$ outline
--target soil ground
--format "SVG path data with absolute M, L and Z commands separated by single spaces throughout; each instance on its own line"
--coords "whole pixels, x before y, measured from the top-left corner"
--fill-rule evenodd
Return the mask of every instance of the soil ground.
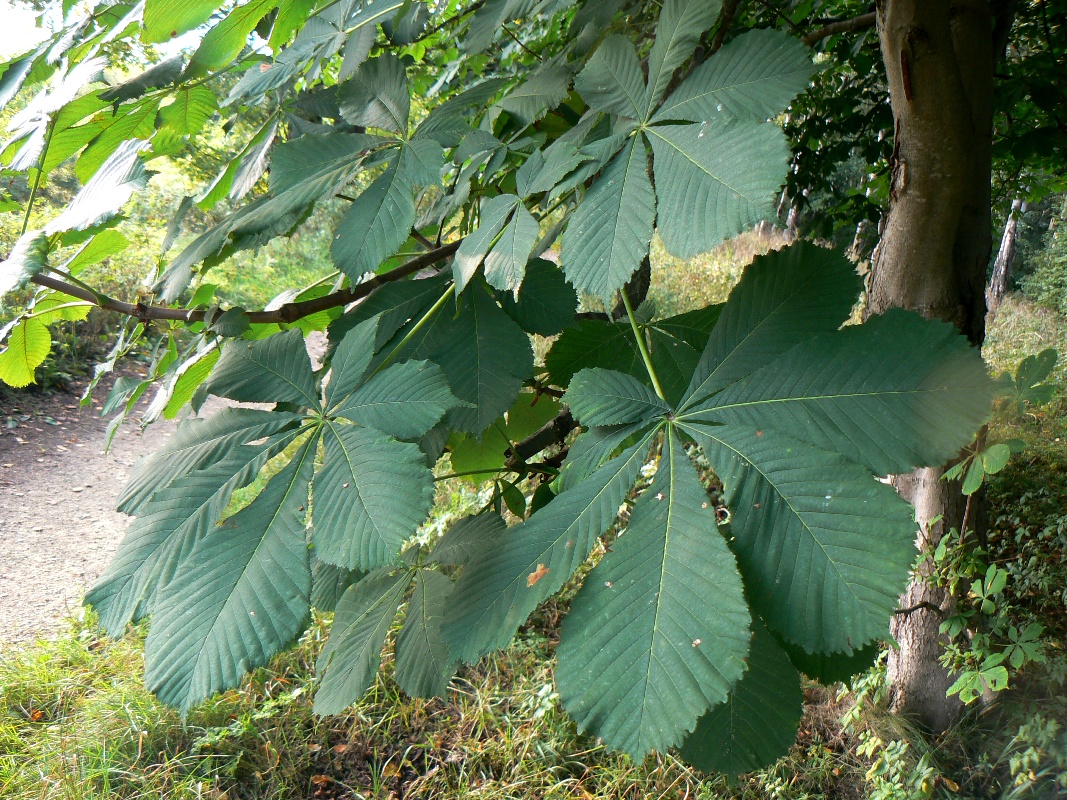
M 151 392 L 120 428 L 108 453 L 103 453 L 108 419 L 100 416 L 100 406 L 110 384 L 98 386 L 92 407 L 80 407 L 78 399 L 85 382 L 73 385 L 70 393 L 10 395 L 0 399 L 0 643 L 46 638 L 60 630 L 62 617 L 79 610 L 83 591 L 103 572 L 123 535 L 129 518 L 113 509 L 115 501 L 137 459 L 155 450 L 176 430 L 175 422 L 159 421 L 141 432 L 138 417 L 151 398 Z

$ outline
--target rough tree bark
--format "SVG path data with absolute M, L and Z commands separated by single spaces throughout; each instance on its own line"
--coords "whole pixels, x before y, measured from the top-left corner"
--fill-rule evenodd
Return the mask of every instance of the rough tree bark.
M 882 0 L 877 7 L 877 23 L 895 123 L 895 139 L 891 165 L 891 199 L 882 236 L 874 254 L 868 286 L 868 314 L 878 314 L 893 306 L 911 308 L 928 317 L 949 320 L 977 346 L 984 340 L 985 272 L 991 249 L 990 197 L 994 69 L 1007 2 L 991 0 Z M 944 730 L 960 714 L 959 700 L 945 696 L 951 680 L 940 664 L 939 615 L 924 605 L 920 610 L 895 617 L 890 630 L 901 647 L 889 653 L 892 709 L 913 717 L 932 730 Z M 935 545 L 944 532 L 962 522 L 964 504 L 957 488 L 938 480 L 943 469 L 925 469 L 892 478 L 899 493 L 915 505 L 920 549 Z M 899 604 L 904 609 L 926 603 L 948 609 L 953 599 L 924 579 L 930 567 L 922 567 Z
M 1016 241 L 1020 216 L 1027 210 L 1026 202 L 1017 197 L 1012 203 L 1011 210 L 1007 219 L 989 285 L 986 291 L 986 301 L 990 312 L 994 312 L 1005 295 L 1016 252 Z

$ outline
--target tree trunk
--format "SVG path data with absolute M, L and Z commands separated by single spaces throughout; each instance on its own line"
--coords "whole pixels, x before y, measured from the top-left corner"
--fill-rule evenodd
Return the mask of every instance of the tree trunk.
M 1019 218 L 1027 209 L 1025 202 L 1018 198 L 1012 201 L 1011 211 L 1008 216 L 989 285 L 986 291 L 986 302 L 990 311 L 995 311 L 1006 292 L 1007 286 L 1016 252 L 1016 241 Z
M 954 323 L 978 347 L 984 338 L 985 274 L 991 248 L 990 202 L 993 74 L 996 55 L 994 20 L 1000 10 L 991 0 L 882 0 L 878 6 L 878 29 L 895 121 L 895 141 L 891 164 L 890 202 L 882 235 L 873 257 L 868 286 L 868 315 L 899 306 Z M 890 651 L 891 704 L 894 710 L 913 717 L 932 730 L 945 730 L 961 712 L 959 700 L 945 696 L 951 679 L 937 661 L 943 647 L 938 637 L 939 615 L 925 607 L 893 619 L 890 631 L 901 647 Z M 919 548 L 933 548 L 946 530 L 961 525 L 964 505 L 957 486 L 939 481 L 943 469 L 921 469 L 892 479 L 897 490 L 916 507 Z M 906 609 L 925 603 L 948 609 L 953 599 L 924 579 L 931 567 L 921 566 L 900 605 Z

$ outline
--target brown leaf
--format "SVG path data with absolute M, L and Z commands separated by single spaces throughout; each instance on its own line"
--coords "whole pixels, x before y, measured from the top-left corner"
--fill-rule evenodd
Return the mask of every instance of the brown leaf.
M 549 572 L 549 568 L 544 565 L 539 563 L 536 570 L 528 575 L 527 580 L 527 586 L 532 587 Z

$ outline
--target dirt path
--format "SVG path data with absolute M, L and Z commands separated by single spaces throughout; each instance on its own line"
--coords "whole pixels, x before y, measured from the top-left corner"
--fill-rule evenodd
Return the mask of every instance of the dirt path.
M 64 616 L 80 611 L 83 592 L 104 571 L 121 540 L 130 518 L 114 510 L 115 502 L 138 459 L 157 450 L 177 429 L 176 422 L 161 421 L 151 424 L 142 435 L 137 421 L 152 396 L 150 391 L 119 430 L 107 455 L 104 450 L 108 420 L 98 414 L 111 382 L 98 386 L 92 409 L 79 407 L 78 398 L 84 388 L 84 382 L 71 386 L 71 393 L 49 395 L 28 394 L 0 399 L 0 645 L 53 636 L 62 629 Z M 313 365 L 319 366 L 327 344 L 324 335 L 312 332 L 306 339 Z M 207 415 L 229 403 L 213 396 L 200 411 Z
M 107 419 L 99 417 L 99 402 L 91 409 L 78 407 L 78 394 L 55 394 L 51 396 L 27 395 L 0 401 L 0 643 L 30 640 L 55 634 L 62 627 L 61 618 L 79 609 L 82 593 L 104 570 L 123 535 L 129 518 L 115 511 L 113 504 L 137 459 L 155 449 L 177 429 L 173 422 L 153 423 L 142 436 L 136 421 L 128 421 L 119 431 L 108 454 L 103 452 Z M 106 395 L 106 388 L 94 394 L 101 401 Z

